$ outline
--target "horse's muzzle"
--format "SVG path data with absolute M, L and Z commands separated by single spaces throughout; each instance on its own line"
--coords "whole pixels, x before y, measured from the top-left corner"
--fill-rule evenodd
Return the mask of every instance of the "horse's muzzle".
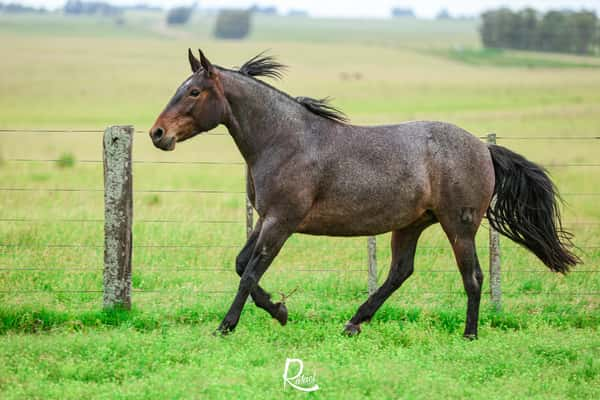
M 155 127 L 150 132 L 150 136 L 154 145 L 158 148 L 165 151 L 170 151 L 174 149 L 176 141 L 176 136 L 169 136 L 171 137 L 166 136 L 164 128 L 159 127 Z

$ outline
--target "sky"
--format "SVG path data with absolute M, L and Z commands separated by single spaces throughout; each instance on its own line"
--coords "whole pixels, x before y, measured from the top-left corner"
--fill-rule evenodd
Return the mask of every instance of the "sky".
M 440 9 L 447 8 L 452 15 L 474 16 L 487 9 L 507 6 L 514 9 L 518 9 L 528 6 L 541 10 L 570 8 L 571 9 L 591 9 L 600 14 L 600 0 L 447 0 L 316 0 L 198 0 L 199 7 L 222 8 L 245 8 L 254 4 L 276 6 L 280 12 L 286 12 L 292 9 L 302 9 L 308 11 L 311 16 L 318 17 L 370 17 L 388 17 L 392 7 L 405 7 L 412 8 L 419 17 L 428 18 L 434 17 Z M 177 5 L 186 4 L 191 4 L 194 0 L 182 1 L 150 0 L 108 0 L 109 4 L 130 5 L 142 3 L 157 5 L 167 8 Z M 44 6 L 51 9 L 61 7 L 66 0 L 21 0 L 20 3 L 38 6 Z

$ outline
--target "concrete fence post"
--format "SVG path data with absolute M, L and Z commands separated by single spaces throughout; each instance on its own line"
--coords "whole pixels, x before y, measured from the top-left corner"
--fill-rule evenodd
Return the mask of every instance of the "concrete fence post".
M 497 311 L 500 311 L 502 307 L 501 274 L 500 243 L 498 233 L 490 224 L 489 229 L 489 277 L 491 301 Z M 491 144 L 496 144 L 496 133 L 489 133 L 487 136 L 487 142 Z M 495 202 L 494 198 L 491 202 Z
M 104 205 L 105 209 L 104 222 L 104 241 L 103 304 L 105 308 L 121 307 L 129 310 L 131 306 L 131 273 L 133 209 L 132 198 L 132 145 L 134 130 L 133 126 L 112 126 L 105 129 L 103 140 L 104 192 Z

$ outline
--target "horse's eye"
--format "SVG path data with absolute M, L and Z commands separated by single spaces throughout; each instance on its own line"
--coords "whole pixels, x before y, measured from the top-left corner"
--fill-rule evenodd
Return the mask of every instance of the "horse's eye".
M 200 91 L 196 89 L 194 89 L 190 92 L 190 96 L 195 97 L 197 97 L 200 93 Z

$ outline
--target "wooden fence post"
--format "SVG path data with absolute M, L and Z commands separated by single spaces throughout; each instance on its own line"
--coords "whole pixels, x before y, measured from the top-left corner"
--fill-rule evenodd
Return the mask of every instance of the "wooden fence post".
M 376 247 L 376 236 L 370 236 L 367 241 L 368 245 L 368 291 L 369 295 L 373 294 L 377 289 L 377 270 Z
M 248 189 L 250 186 L 250 171 L 247 165 L 246 167 L 246 194 L 245 198 L 246 212 L 246 230 L 247 238 L 249 238 L 251 233 L 253 229 L 253 207 L 250 201 L 248 194 Z
M 132 203 L 132 143 L 134 131 L 133 126 L 112 126 L 105 129 L 103 140 L 104 190 L 104 204 L 105 208 L 104 225 L 104 287 L 103 304 L 105 308 L 121 307 L 129 310 L 131 306 L 131 272 L 133 208 Z
M 498 232 L 489 225 L 489 277 L 491 301 L 497 311 L 500 311 L 502 306 L 501 277 L 500 241 Z M 496 144 L 496 133 L 489 133 L 487 136 L 487 143 Z M 492 200 L 493 203 L 496 200 Z

